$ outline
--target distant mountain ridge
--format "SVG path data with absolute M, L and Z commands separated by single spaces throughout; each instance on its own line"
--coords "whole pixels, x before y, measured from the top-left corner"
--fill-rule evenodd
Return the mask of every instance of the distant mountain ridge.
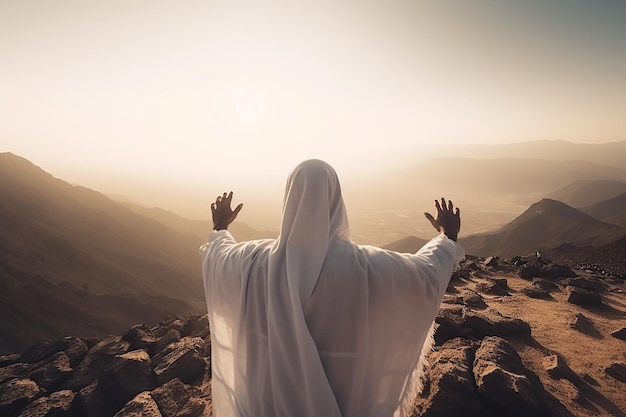
M 0 315 L 7 319 L 0 321 L 0 351 L 18 348 L 39 339 L 67 334 L 81 334 L 88 336 L 118 331 L 137 321 L 158 320 L 170 313 L 199 313 L 205 309 L 197 238 L 174 230 L 157 221 L 138 214 L 98 192 L 57 179 L 25 159 L 10 153 L 2 153 L 0 157 L 0 279 L 1 292 Z
M 544 199 L 532 205 L 523 213 L 512 221 L 495 232 L 485 233 L 459 238 L 459 242 L 464 248 L 467 254 L 480 257 L 497 256 L 508 258 L 519 255 L 526 255 L 560 246 L 565 243 L 580 246 L 598 246 L 608 244 L 621 238 L 626 234 L 626 230 L 616 225 L 605 223 L 559 201 L 548 199 Z M 414 236 L 410 236 L 387 244 L 384 248 L 406 252 L 415 252 L 421 247 L 423 240 Z
M 611 180 L 585 180 L 583 181 L 576 181 L 561 189 L 547 196 L 548 198 L 561 201 L 573 207 L 579 208 L 593 205 L 615 197 L 626 192 L 626 182 Z

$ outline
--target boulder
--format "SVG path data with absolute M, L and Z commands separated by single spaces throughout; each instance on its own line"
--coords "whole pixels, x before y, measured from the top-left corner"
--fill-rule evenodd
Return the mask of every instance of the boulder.
M 570 326 L 574 329 L 586 334 L 595 338 L 601 338 L 602 336 L 598 330 L 595 327 L 592 321 L 587 317 L 581 313 L 578 313 L 573 321 Z
M 611 335 L 612 336 L 616 338 L 621 340 L 626 341 L 626 327 L 623 327 L 619 329 L 612 332 Z
M 22 356 L 21 354 L 9 354 L 7 355 L 0 355 L 0 368 L 8 366 L 18 362 Z
M 185 383 L 189 383 L 195 380 L 204 374 L 206 364 L 203 358 L 204 346 L 204 342 L 202 338 L 198 337 L 186 337 L 177 342 L 173 343 L 169 345 L 154 357 L 154 372 L 156 373 L 159 383 L 163 384 L 174 378 L 178 378 Z
M 116 413 L 114 417 L 163 417 L 156 403 L 151 396 L 149 392 L 142 392 L 136 396 L 123 407 L 120 411 Z
M 543 358 L 543 364 L 544 368 L 547 372 L 550 377 L 557 380 L 563 378 L 572 381 L 576 381 L 576 376 L 575 374 L 560 355 L 551 355 Z
M 130 329 L 122 336 L 122 340 L 130 343 L 129 350 L 137 350 L 142 349 L 148 352 L 151 357 L 156 353 L 157 341 L 153 335 L 151 329 L 142 324 L 138 325 L 134 326 Z
M 173 328 L 161 327 L 152 332 L 156 340 L 155 352 L 157 353 L 161 352 L 164 348 L 173 343 L 180 341 L 181 337 L 179 331 Z
M 525 287 L 520 291 L 524 294 L 530 298 L 547 300 L 552 298 L 549 292 L 542 288 L 533 284 Z
M 510 288 L 508 287 L 508 283 L 506 278 L 492 278 L 487 281 L 489 282 L 479 284 L 477 287 L 483 293 L 492 295 L 505 296 L 510 295 L 509 292 Z
M 541 269 L 539 265 L 528 263 L 524 263 L 520 268 L 518 274 L 521 278 L 527 279 L 531 279 L 540 276 L 541 272 Z
M 45 359 L 31 366 L 28 375 L 34 381 L 42 388 L 48 392 L 52 391 L 63 382 L 70 378 L 72 374 L 72 370 L 69 359 L 64 351 L 60 351 Z
M 28 405 L 19 415 L 19 417 L 72 417 L 73 407 L 73 402 L 76 395 L 70 390 L 63 390 L 52 393 L 49 397 L 42 397 L 37 399 Z
M 144 391 L 149 391 L 156 387 L 156 378 L 152 370 L 151 361 L 149 356 L 145 350 L 135 350 L 115 357 L 111 365 L 111 368 L 106 370 L 105 377 L 110 378 L 115 387 L 116 391 L 125 398 L 129 399 Z
M 540 276 L 554 279 L 572 277 L 577 277 L 576 273 L 570 268 L 568 266 L 551 263 L 551 264 L 541 266 L 540 271 Z
M 177 417 L 181 416 L 190 417 L 202 417 L 209 411 L 210 406 L 205 400 L 201 398 L 201 393 L 198 388 L 182 383 L 179 378 L 174 378 L 151 392 L 151 397 L 155 400 L 163 417 Z
M 428 358 L 430 365 L 426 372 L 426 382 L 422 391 L 415 404 L 416 415 L 423 417 L 445 417 L 450 416 L 479 417 L 493 416 L 480 399 L 477 393 L 472 372 L 472 365 L 474 353 L 474 347 L 470 341 L 460 338 L 449 340 Z
M 567 301 L 571 303 L 582 307 L 597 306 L 602 305 L 602 298 L 598 292 L 594 291 L 573 286 L 566 286 L 567 297 Z
M 555 283 L 555 282 L 542 278 L 537 277 L 532 279 L 532 285 L 542 289 L 548 292 L 548 293 L 561 292 L 560 286 Z
M 84 417 L 110 417 L 120 410 L 128 400 L 121 397 L 115 390 L 109 379 L 105 378 L 96 379 L 96 380 L 82 389 L 77 393 L 75 401 L 76 411 L 76 415 Z
M 35 382 L 29 379 L 13 379 L 0 385 L 0 416 L 7 417 L 17 416 L 21 410 L 25 408 L 33 399 L 41 393 L 41 390 Z
M 626 365 L 618 363 L 614 363 L 610 365 L 610 366 L 606 368 L 605 372 L 609 375 L 618 380 L 626 383 Z
M 496 327 L 498 335 L 505 336 L 527 338 L 531 336 L 531 329 L 529 324 L 521 319 L 504 318 L 495 322 Z
M 181 337 L 197 337 L 206 338 L 209 334 L 208 314 L 202 315 L 204 316 L 194 315 L 190 316 L 186 322 L 181 332 Z
M 94 347 L 89 350 L 89 354 L 112 355 L 110 356 L 123 354 L 129 351 L 130 345 L 129 341 L 122 340 L 122 337 L 118 336 L 108 336 L 102 340 L 97 343 Z
M 29 364 L 18 362 L 19 363 L 14 363 L 10 365 L 0 368 L 0 384 L 8 381 L 12 379 L 18 379 L 26 376 L 30 366 Z
M 606 284 L 596 279 L 592 279 L 583 277 L 578 277 L 574 278 L 568 278 L 561 281 L 562 284 L 593 291 L 596 292 L 606 292 L 608 288 Z
M 519 356 L 512 346 L 505 340 L 496 336 L 490 336 L 483 339 L 475 354 L 473 372 L 479 396 L 482 400 L 496 415 L 519 416 L 541 416 L 549 414 L 544 399 L 545 391 L 538 377 L 533 373 L 524 367 Z
M 497 268 L 499 265 L 498 260 L 500 259 L 496 256 L 490 256 L 484 259 L 483 265 L 486 267 Z

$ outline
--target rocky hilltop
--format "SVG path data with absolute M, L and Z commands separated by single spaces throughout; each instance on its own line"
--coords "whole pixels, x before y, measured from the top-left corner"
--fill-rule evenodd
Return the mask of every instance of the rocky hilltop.
M 511 262 L 492 257 L 486 259 L 469 257 L 454 274 L 437 318 L 436 347 L 432 354 L 423 392 L 414 405 L 413 416 L 626 416 L 626 313 L 625 280 L 585 270 L 577 270 L 539 258 L 514 258 Z M 195 315 L 185 318 L 169 317 L 155 326 L 135 325 L 122 335 L 87 339 L 72 336 L 33 345 L 26 352 L 0 356 L 0 415 L 8 417 L 51 416 L 164 416 L 211 416 L 210 334 L 206 316 Z

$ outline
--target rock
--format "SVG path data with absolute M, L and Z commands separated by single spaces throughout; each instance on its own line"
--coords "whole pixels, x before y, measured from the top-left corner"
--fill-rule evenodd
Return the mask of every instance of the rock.
M 504 318 L 504 319 L 495 322 L 497 330 L 497 334 L 502 336 L 521 337 L 527 338 L 531 336 L 531 329 L 529 324 L 523 320 L 519 319 Z
M 20 359 L 22 355 L 20 354 L 11 354 L 7 355 L 0 355 L 0 368 L 8 366 L 18 362 Z
M 545 290 L 544 289 L 534 285 L 530 285 L 525 287 L 520 291 L 530 298 L 537 299 L 544 299 L 542 300 L 552 299 L 552 298 L 549 292 Z
M 151 396 L 149 392 L 142 392 L 136 396 L 123 407 L 120 411 L 116 413 L 114 417 L 163 417 L 156 403 Z
M 175 329 L 171 328 L 161 327 L 153 333 L 156 340 L 156 346 L 155 350 L 157 354 L 162 351 L 166 347 L 172 343 L 177 342 L 181 339 L 179 331 Z
M 41 397 L 29 404 L 19 415 L 19 417 L 72 417 L 73 407 L 73 402 L 76 395 L 70 390 L 62 390 L 53 393 L 48 397 Z
M 618 380 L 626 383 L 626 365 L 618 363 L 613 363 L 607 368 L 606 368 L 605 372 L 609 375 Z
M 29 371 L 29 377 L 38 384 L 38 386 L 49 392 L 53 391 L 58 386 L 63 382 L 70 378 L 72 374 L 72 370 L 69 359 L 65 353 L 66 352 L 61 351 L 33 365 Z
M 204 340 L 198 337 L 186 337 L 177 342 L 173 343 L 169 345 L 154 357 L 154 372 L 156 373 L 159 383 L 163 384 L 168 381 L 174 378 L 178 378 L 185 383 L 190 383 L 199 377 L 204 374 L 206 364 L 202 356 L 204 349 Z
M 180 416 L 193 417 L 200 417 L 204 415 L 207 410 L 207 402 L 200 398 L 201 394 L 199 389 L 182 383 L 178 378 L 174 378 L 151 392 L 151 397 L 155 400 L 163 417 L 176 417 Z
M 621 340 L 626 341 L 626 327 L 622 327 L 621 329 L 616 330 L 611 333 L 611 336 Z
M 21 362 L 32 363 L 39 362 L 49 357 L 54 354 L 64 350 L 68 346 L 68 342 L 64 339 L 43 342 L 32 346 L 22 355 Z
M 471 329 L 470 329 L 464 325 L 464 318 L 463 307 L 455 305 L 442 305 L 435 319 L 435 321 L 438 327 L 434 335 L 436 345 L 441 345 L 448 340 L 458 337 L 467 337 L 471 335 Z
M 8 381 L 12 379 L 25 377 L 30 367 L 28 364 L 19 362 L 0 368 L 0 384 Z
M 582 307 L 595 306 L 601 305 L 602 301 L 600 294 L 594 291 L 572 286 L 566 286 L 567 296 L 567 301 L 571 303 Z
M 463 303 L 467 306 L 471 308 L 478 309 L 484 309 L 488 307 L 481 295 L 471 290 L 465 290 L 461 296 Z
M 491 336 L 483 339 L 475 354 L 473 373 L 480 398 L 496 415 L 519 416 L 540 416 L 547 415 L 548 411 L 544 401 L 545 391 L 540 381 L 536 375 L 524 367 L 517 353 L 508 342 L 498 336 Z
M 77 366 L 87 354 L 89 350 L 86 343 L 81 339 L 77 337 L 67 337 L 63 340 L 67 340 L 67 346 L 64 351 L 69 360 L 71 368 Z
M 208 314 L 202 316 L 196 315 L 190 316 L 186 322 L 181 332 L 181 336 L 186 337 L 200 337 L 204 339 L 209 335 Z
M 425 386 L 415 404 L 416 415 L 423 417 L 456 416 L 473 417 L 486 417 L 492 415 L 477 395 L 472 372 L 473 353 L 474 349 L 471 343 L 467 339 L 457 338 L 447 342 L 437 351 L 432 354 L 429 358 L 430 365 L 427 370 Z
M 570 326 L 575 329 L 590 336 L 597 338 L 601 338 L 602 336 L 596 328 L 591 320 L 581 313 L 578 313 L 574 321 Z
M 105 378 L 101 378 L 95 380 L 89 385 L 80 390 L 76 396 L 76 415 L 87 417 L 110 417 L 120 410 L 128 400 L 122 399 L 115 391 L 109 381 Z
M 575 277 L 577 276 L 575 272 L 571 270 L 568 266 L 551 263 L 552 264 L 544 265 L 540 268 L 540 276 L 548 278 L 552 278 L 555 279 L 560 278 Z
M 74 371 L 70 379 L 63 384 L 62 387 L 77 392 L 91 384 L 103 374 L 107 368 L 109 368 L 114 360 L 115 356 L 103 353 L 95 352 L 91 351 L 83 361 L 78 366 Z
M 541 269 L 537 264 L 524 263 L 519 270 L 518 275 L 522 278 L 527 279 L 531 279 L 540 276 L 541 270 Z
M 510 295 L 509 292 L 510 288 L 508 286 L 507 280 L 504 278 L 494 278 L 489 280 L 489 282 L 485 283 L 481 283 L 477 288 L 482 292 L 487 294 L 503 296 Z
M 543 364 L 544 368 L 552 379 L 561 379 L 563 378 L 574 382 L 576 376 L 574 372 L 569 367 L 561 356 L 557 355 L 551 355 L 543 358 Z
M 568 278 L 562 281 L 562 284 L 593 291 L 598 292 L 604 292 L 608 290 L 608 286 L 599 280 L 595 280 L 582 277 L 575 278 Z
M 17 416 L 21 410 L 25 408 L 35 397 L 41 393 L 41 390 L 35 382 L 29 379 L 13 379 L 0 385 L 0 416 L 7 417 Z
M 478 339 L 481 339 L 485 336 L 491 335 L 495 335 L 498 333 L 497 328 L 494 322 L 481 314 L 473 313 L 475 312 L 465 311 L 464 318 L 464 325 L 472 330 L 471 335 Z
M 122 340 L 126 341 L 130 343 L 129 350 L 135 350 L 142 349 L 148 352 L 151 357 L 156 353 L 157 343 L 156 338 L 152 335 L 152 331 L 147 326 L 140 324 L 135 326 L 130 329 L 122 336 Z
M 532 281 L 532 285 L 542 289 L 548 292 L 548 293 L 559 292 L 561 291 L 559 286 L 556 283 L 543 278 L 533 278 Z
M 97 343 L 89 352 L 90 354 L 111 355 L 111 356 L 123 354 L 129 351 L 130 345 L 129 341 L 122 340 L 122 338 L 118 336 L 109 336 Z
M 483 265 L 486 267 L 496 268 L 499 266 L 498 262 L 499 258 L 496 256 L 490 256 L 484 259 Z
M 156 379 L 152 369 L 150 357 L 145 350 L 136 350 L 115 357 L 110 370 L 106 370 L 106 376 L 110 378 L 112 382 L 115 386 L 115 390 L 120 393 L 123 397 L 129 399 L 144 391 L 149 391 L 156 387 Z

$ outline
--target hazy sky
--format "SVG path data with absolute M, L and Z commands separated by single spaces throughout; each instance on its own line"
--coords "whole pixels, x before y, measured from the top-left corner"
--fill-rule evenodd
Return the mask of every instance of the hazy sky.
M 345 171 L 363 169 L 376 157 L 427 143 L 490 143 L 561 139 L 577 142 L 606 142 L 626 139 L 626 1 L 587 0 L 287 1 L 270 1 L 46 0 L 0 1 L 0 150 L 22 155 L 59 177 L 114 193 L 102 184 L 147 181 L 194 186 L 217 179 L 226 184 L 253 183 L 274 174 L 283 181 L 289 169 L 303 158 L 322 157 Z

